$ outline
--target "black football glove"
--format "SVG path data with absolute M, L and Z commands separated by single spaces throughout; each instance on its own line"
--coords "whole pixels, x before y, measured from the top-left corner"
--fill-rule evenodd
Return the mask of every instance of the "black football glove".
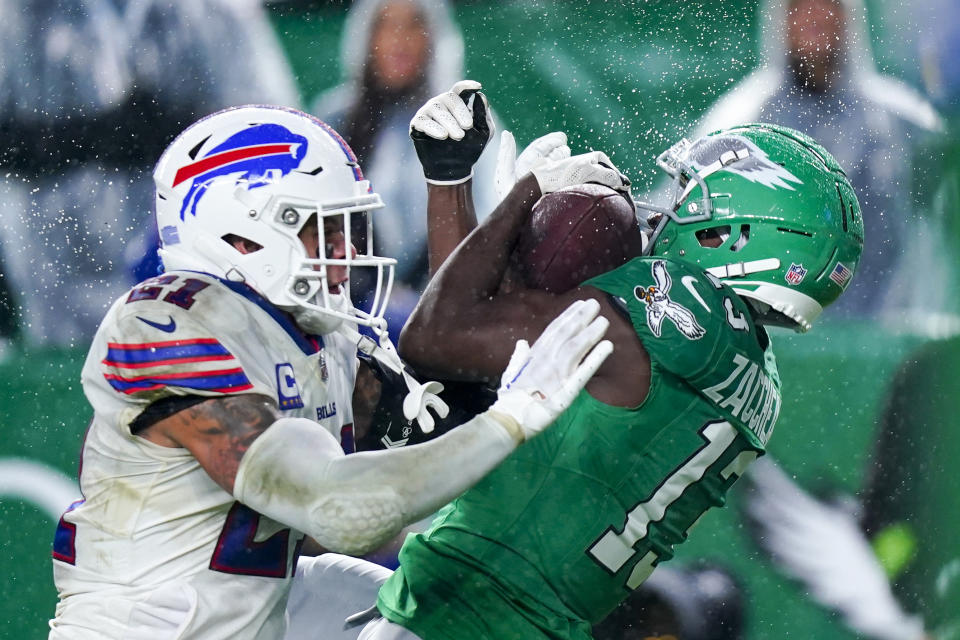
M 497 397 L 495 391 L 479 383 L 445 382 L 444 396 L 452 400 L 449 414 L 442 417 L 438 416 L 435 427 L 431 432 L 425 433 L 417 422 L 406 419 L 403 410 L 403 402 L 408 390 L 402 375 L 385 366 L 374 358 L 361 357 L 380 383 L 379 398 L 373 410 L 366 435 L 357 442 L 357 450 L 361 451 L 400 447 L 424 442 L 443 434 L 487 409 Z
M 463 80 L 454 84 L 450 91 L 432 98 L 417 111 L 410 123 L 410 135 L 428 183 L 444 185 L 458 184 L 472 178 L 472 169 L 493 134 L 495 129 L 485 96 L 480 92 L 481 84 L 475 81 Z

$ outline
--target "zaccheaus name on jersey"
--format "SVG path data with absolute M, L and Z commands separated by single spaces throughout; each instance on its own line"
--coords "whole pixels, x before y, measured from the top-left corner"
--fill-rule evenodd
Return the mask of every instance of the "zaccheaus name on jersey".
M 752 362 L 742 354 L 734 354 L 732 364 L 734 369 L 725 380 L 702 390 L 703 394 L 724 410 L 728 411 L 750 429 L 765 447 L 771 435 L 781 407 L 781 397 L 776 384 L 757 362 Z

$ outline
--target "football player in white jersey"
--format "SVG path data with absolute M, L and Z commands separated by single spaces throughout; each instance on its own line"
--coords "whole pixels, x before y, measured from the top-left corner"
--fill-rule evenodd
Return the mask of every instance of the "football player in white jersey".
M 395 261 L 372 255 L 372 210 L 382 207 L 345 142 L 325 124 L 296 110 L 250 105 L 226 110 L 192 124 L 165 150 L 154 172 L 164 274 L 139 284 L 112 305 L 94 340 L 82 372 L 83 388 L 95 412 L 81 452 L 80 499 L 61 517 L 54 543 L 54 575 L 60 598 L 49 638 L 247 639 L 281 638 L 285 627 L 284 609 L 301 542 L 309 535 L 326 549 L 351 554 L 366 553 L 394 535 L 404 525 L 427 516 L 476 481 L 525 440 L 546 427 L 570 402 L 610 351 L 596 303 L 576 302 L 531 345 L 519 343 L 492 408 L 432 442 L 400 449 L 347 455 L 353 419 L 351 401 L 360 351 L 385 363 L 408 383 L 403 415 L 430 429 L 429 409 L 445 414 L 436 383 L 422 385 L 404 372 L 385 332 L 383 318 Z M 352 307 L 348 273 L 359 266 L 376 270 L 377 292 L 368 311 Z M 366 249 L 358 253 L 351 244 L 351 216 L 367 215 Z M 357 325 L 371 326 L 380 343 L 360 336 Z

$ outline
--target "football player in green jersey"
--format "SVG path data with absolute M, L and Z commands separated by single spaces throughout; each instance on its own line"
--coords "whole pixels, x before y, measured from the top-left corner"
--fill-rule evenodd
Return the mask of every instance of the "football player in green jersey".
M 548 433 L 520 447 L 480 483 L 443 509 L 427 532 L 408 537 L 400 553 L 400 568 L 382 585 L 377 604 L 381 618 L 366 626 L 360 638 L 483 639 L 589 639 L 590 629 L 663 563 L 707 509 L 723 505 L 726 491 L 754 459 L 763 454 L 780 409 L 780 383 L 766 325 L 808 330 L 819 313 L 843 292 L 857 268 L 864 238 L 858 203 L 846 175 L 823 147 L 797 131 L 766 124 L 745 125 L 672 146 L 657 162 L 675 178 L 671 201 L 662 206 L 636 205 L 653 227 L 643 252 L 615 269 L 599 273 L 561 295 L 527 288 L 515 280 L 504 285 L 516 236 L 538 198 L 556 188 L 569 161 L 544 154 L 515 184 L 499 207 L 475 230 L 470 205 L 470 168 L 484 145 L 483 101 L 473 87 L 452 101 L 449 94 L 430 101 L 412 122 L 412 133 L 427 178 L 435 265 L 446 256 L 405 329 L 400 343 L 403 356 L 425 373 L 455 379 L 493 381 L 506 364 L 516 339 L 533 340 L 557 312 L 577 298 L 598 300 L 616 350 Z M 453 250 L 458 232 L 468 236 Z

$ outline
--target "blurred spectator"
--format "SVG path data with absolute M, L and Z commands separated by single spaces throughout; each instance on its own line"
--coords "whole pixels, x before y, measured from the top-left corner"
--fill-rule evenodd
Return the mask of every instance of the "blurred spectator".
M 955 0 L 929 0 L 915 7 L 914 18 L 919 25 L 916 41 L 919 62 L 925 89 L 946 121 L 945 134 L 933 138 L 915 155 L 914 172 L 918 195 L 918 204 L 923 213 L 921 221 L 925 230 L 925 242 L 904 249 L 912 255 L 912 270 L 901 272 L 891 286 L 901 294 L 901 321 L 907 326 L 921 328 L 924 335 L 940 338 L 960 333 L 960 233 L 960 66 L 956 63 L 960 55 L 960 12 Z
M 349 11 L 341 42 L 341 66 L 345 80 L 342 84 L 320 95 L 311 111 L 342 133 L 359 158 L 366 175 L 383 198 L 387 208 L 375 216 L 375 238 L 378 254 L 397 258 L 396 278 L 401 284 L 390 299 L 395 312 L 387 317 L 393 322 L 403 322 L 427 279 L 426 225 L 426 190 L 420 165 L 408 136 L 409 122 L 416 111 L 428 98 L 443 92 L 463 77 L 463 41 L 445 0 L 357 0 Z M 497 149 L 487 149 L 476 168 L 473 189 L 478 217 L 484 217 L 496 204 L 492 180 Z M 496 137 L 488 147 L 496 147 Z
M 890 284 L 907 239 L 918 234 L 911 198 L 912 151 L 919 133 L 942 129 L 942 123 L 934 108 L 917 93 L 898 80 L 877 72 L 869 44 L 865 12 L 860 0 L 767 0 L 761 10 L 762 53 L 760 67 L 719 99 L 701 120 L 693 136 L 743 122 L 768 121 L 796 128 L 822 142 L 846 170 L 857 193 L 864 214 L 866 242 L 857 277 L 852 282 L 853 290 L 833 306 L 832 315 L 875 315 L 887 305 L 899 306 L 898 293 Z
M 70 344 L 93 332 L 108 296 L 101 289 L 118 292 L 128 284 L 121 271 L 125 241 L 135 236 L 132 224 L 117 214 L 127 194 L 126 175 L 113 172 L 114 160 L 95 148 L 102 138 L 110 141 L 111 150 L 122 152 L 124 143 L 112 125 L 112 116 L 123 108 L 134 84 L 125 56 L 127 38 L 112 3 L 87 0 L 35 3 L 24 0 L 0 0 L 0 111 L 2 118 L 0 209 L 0 240 L 8 284 L 16 302 L 25 337 L 32 343 Z
M 908 223 L 923 232 L 887 238 L 868 228 L 866 249 L 876 242 L 889 241 L 901 255 L 901 265 L 883 284 L 896 298 L 897 319 L 912 330 L 933 337 L 956 336 L 949 340 L 927 342 L 906 357 L 886 390 L 864 486 L 857 498 L 831 490 L 827 496 L 810 494 L 767 457 L 755 463 L 744 477 L 744 510 L 754 538 L 780 571 L 800 582 L 802 590 L 860 637 L 881 640 L 914 640 L 955 637 L 960 626 L 960 559 L 955 541 L 960 531 L 960 500 L 953 465 L 960 452 L 956 415 L 956 398 L 960 388 L 960 304 L 956 296 L 960 282 L 960 158 L 957 97 L 960 93 L 960 76 L 956 69 L 960 24 L 954 0 L 935 0 L 914 6 L 923 74 L 928 92 L 946 116 L 945 135 L 911 143 L 925 143 L 911 156 L 895 156 L 890 163 L 920 179 L 915 206 L 922 214 Z M 904 89 L 875 74 L 881 84 L 872 91 L 890 91 L 889 104 L 916 105 L 918 120 L 926 120 L 933 110 L 925 103 L 896 93 Z M 833 144 L 845 144 L 850 137 L 838 132 Z M 890 106 L 882 113 L 909 117 Z M 918 122 L 934 129 L 937 121 Z M 883 182 L 867 192 L 883 189 Z
M 956 410 L 960 387 L 960 223 L 960 67 L 955 63 L 960 55 L 960 14 L 953 0 L 933 0 L 922 8 L 927 13 L 921 23 L 919 46 L 926 89 L 947 119 L 947 135 L 940 137 L 923 156 L 917 170 L 926 178 L 925 216 L 935 226 L 940 245 L 925 258 L 935 273 L 936 290 L 928 286 L 926 270 L 906 292 L 923 289 L 928 300 L 935 296 L 940 313 L 926 318 L 946 340 L 928 342 L 904 359 L 890 385 L 879 422 L 873 457 L 863 491 L 863 525 L 880 560 L 893 583 L 893 592 L 906 608 L 923 616 L 934 638 L 956 636 L 960 626 L 960 551 L 955 541 L 960 537 L 960 489 L 953 466 L 960 455 L 960 432 Z
M 76 346 L 85 343 L 93 334 L 106 305 L 131 284 L 131 260 L 143 257 L 155 231 L 150 224 L 154 190 L 148 175 L 159 152 L 182 127 L 203 114 L 235 103 L 262 102 L 296 105 L 298 100 L 291 74 L 260 4 L 254 0 L 199 0 L 185 4 L 156 0 L 120 3 L 103 0 L 58 0 L 47 2 L 0 0 L 0 168 L 0 255 L 23 338 L 28 345 Z

